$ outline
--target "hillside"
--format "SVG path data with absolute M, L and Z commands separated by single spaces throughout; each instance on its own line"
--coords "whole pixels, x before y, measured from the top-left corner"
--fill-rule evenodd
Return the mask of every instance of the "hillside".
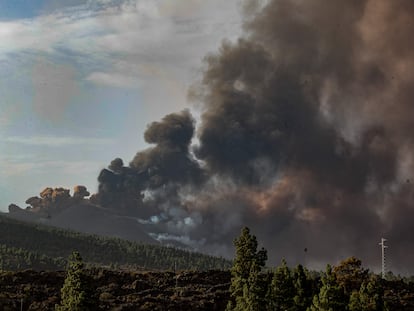
M 146 230 L 145 226 L 137 221 L 137 218 L 126 216 L 114 209 L 106 209 L 92 203 L 88 200 L 77 200 L 70 197 L 68 198 L 59 200 L 55 203 L 46 200 L 44 207 L 35 207 L 24 209 L 12 204 L 9 207 L 8 217 L 26 222 L 39 223 L 55 227 L 72 230 L 89 234 L 94 234 L 112 237 L 117 237 L 131 241 L 155 244 L 159 244 L 159 242 L 151 237 Z M 28 200 L 28 202 L 32 202 L 33 198 Z M 42 193 L 46 190 L 51 188 L 46 188 Z
M 136 268 L 149 270 L 182 269 L 195 269 L 199 270 L 218 269 L 226 269 L 230 267 L 230 261 L 220 258 L 158 245 L 140 243 L 119 239 L 85 234 L 38 224 L 27 223 L 11 219 L 5 216 L 0 216 L 0 252 L 2 268 L 8 270 L 24 269 L 47 270 L 55 270 L 64 269 L 67 258 L 73 250 L 79 251 L 88 265 L 120 267 L 121 268 Z

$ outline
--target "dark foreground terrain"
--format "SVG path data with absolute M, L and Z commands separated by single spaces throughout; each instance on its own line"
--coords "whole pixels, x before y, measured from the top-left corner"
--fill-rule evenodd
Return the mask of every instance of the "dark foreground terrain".
M 99 269 L 87 270 L 93 279 L 93 289 L 99 300 L 98 310 L 206 310 L 224 310 L 229 296 L 228 288 L 230 283 L 230 273 L 226 271 L 188 272 L 145 272 L 115 271 Z M 19 272 L 0 272 L 0 310 L 20 310 L 21 303 L 24 310 L 54 310 L 54 306 L 59 302 L 60 292 L 66 272 L 38 272 L 28 270 Z M 385 297 L 390 310 L 414 310 L 414 283 L 405 283 L 401 281 L 384 281 Z
M 197 272 L 182 272 L 178 273 L 168 272 L 129 272 L 94 269 L 87 272 L 92 275 L 94 291 L 99 299 L 98 310 L 224 310 L 228 299 L 228 289 L 230 282 L 230 273 L 221 271 Z M 64 282 L 65 272 L 38 272 L 27 270 L 20 272 L 1 272 L 0 277 L 0 310 L 20 310 L 20 304 L 23 303 L 23 310 L 54 310 L 54 306 L 60 301 L 60 289 Z

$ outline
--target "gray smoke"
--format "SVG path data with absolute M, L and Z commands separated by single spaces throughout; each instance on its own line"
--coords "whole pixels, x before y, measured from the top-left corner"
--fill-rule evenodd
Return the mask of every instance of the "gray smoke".
M 372 265 L 378 265 L 378 247 L 376 242 L 383 235 L 389 238 L 393 251 L 392 261 L 399 270 L 406 271 L 414 258 L 413 239 L 409 229 L 413 223 L 413 190 L 411 185 L 413 148 L 413 81 L 414 48 L 410 35 L 414 29 L 414 3 L 410 1 L 310 1 L 276 0 L 270 2 L 261 10 L 246 18 L 245 36 L 236 43 L 224 43 L 220 51 L 206 58 L 207 65 L 199 92 L 205 111 L 199 131 L 200 144 L 195 149 L 196 156 L 204 161 L 209 174 L 231 179 L 237 186 L 233 194 L 249 208 L 235 206 L 229 208 L 254 229 L 274 257 L 286 257 L 292 261 L 333 261 L 345 256 L 356 255 Z
M 187 245 L 198 250 L 229 257 L 233 255 L 232 242 L 243 226 L 248 226 L 269 251 L 270 263 L 278 263 L 283 256 L 291 265 L 298 262 L 315 266 L 353 255 L 361 258 L 366 265 L 376 268 L 380 265 L 378 242 L 384 235 L 390 242 L 390 265 L 395 271 L 413 273 L 412 264 L 414 258 L 412 226 L 414 222 L 414 194 L 412 182 L 414 170 L 414 56 L 414 2 L 410 0 L 271 0 L 261 5 L 259 1 L 245 1 L 244 35 L 235 43 L 224 41 L 219 50 L 206 56 L 202 79 L 190 91 L 201 103 L 201 120 L 196 129 L 195 120 L 188 111 L 168 115 L 161 120 L 148 125 L 145 138 L 151 147 L 138 153 L 127 166 L 119 157 L 98 175 L 99 191 L 90 200 L 125 215 L 137 217 L 150 234 L 159 240 Z

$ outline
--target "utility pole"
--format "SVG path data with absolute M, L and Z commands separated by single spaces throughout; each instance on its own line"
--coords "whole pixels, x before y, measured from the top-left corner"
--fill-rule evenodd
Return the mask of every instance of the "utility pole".
M 175 291 L 178 296 L 178 276 L 179 278 L 177 271 L 177 265 L 176 261 L 174 261 L 174 265 L 175 279 Z
M 385 253 L 385 249 L 389 247 L 385 245 L 385 242 L 388 240 L 384 238 L 381 238 L 381 242 L 378 244 L 381 246 L 382 256 L 382 278 L 385 279 L 386 275 L 386 264 Z

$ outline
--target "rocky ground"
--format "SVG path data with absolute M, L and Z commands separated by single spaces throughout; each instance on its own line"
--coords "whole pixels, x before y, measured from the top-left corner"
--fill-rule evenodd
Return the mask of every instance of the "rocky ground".
M 218 271 L 200 272 L 182 272 L 178 273 L 168 272 L 135 272 L 113 271 L 99 269 L 91 272 L 96 294 L 99 298 L 98 310 L 214 310 L 224 310 L 228 297 L 228 290 L 230 279 L 229 272 Z M 60 292 L 65 276 L 65 272 L 45 272 L 23 271 L 21 272 L 3 272 L 0 277 L 0 309 L 5 311 L 10 310 L 20 310 L 20 305 L 23 304 L 23 310 L 54 310 L 54 306 L 59 302 Z
M 228 290 L 230 282 L 230 273 L 226 271 L 193 272 L 189 271 L 176 273 L 167 272 L 116 271 L 101 269 L 88 270 L 93 280 L 94 291 L 99 300 L 98 310 L 168 310 L 172 311 L 201 310 L 224 310 L 229 296 Z M 54 306 L 59 302 L 60 292 L 65 276 L 65 272 L 37 272 L 29 270 L 18 272 L 0 272 L 0 310 L 20 310 L 22 305 L 22 310 L 54 310 Z M 385 297 L 391 310 L 414 310 L 414 284 L 400 281 L 393 281 L 384 283 L 386 288 Z

